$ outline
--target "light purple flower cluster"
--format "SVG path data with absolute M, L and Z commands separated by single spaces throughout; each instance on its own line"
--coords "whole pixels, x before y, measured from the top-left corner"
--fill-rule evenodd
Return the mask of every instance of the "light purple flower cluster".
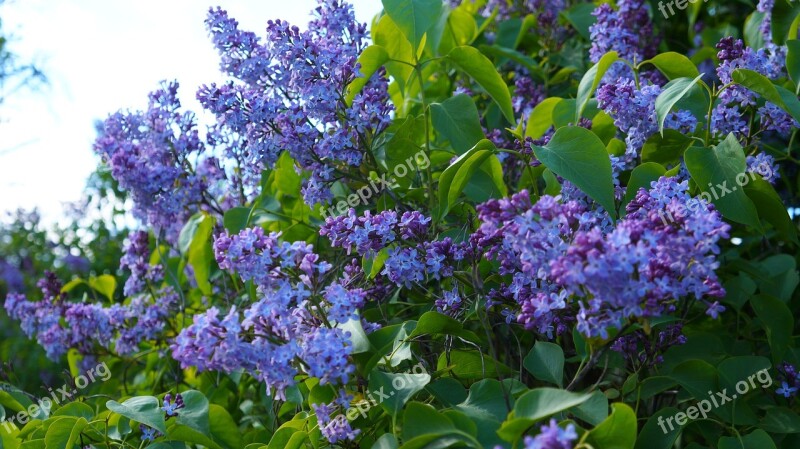
M 737 69 L 753 70 L 770 79 L 775 80 L 784 76 L 785 69 L 786 47 L 768 43 L 763 48 L 756 50 L 745 46 L 741 40 L 726 36 L 717 44 L 719 63 L 717 74 L 721 83 L 726 84 L 731 82 L 733 72 Z M 721 91 L 718 102 L 712 113 L 712 129 L 716 135 L 723 136 L 732 132 L 741 140 L 747 137 L 751 131 L 745 111 L 746 108 L 756 106 L 757 95 L 743 86 L 733 84 Z M 784 138 L 798 124 L 790 115 L 772 103 L 768 102 L 759 108 L 761 129 L 765 131 L 773 131 Z
M 754 155 L 746 157 L 747 171 L 751 173 L 756 173 L 762 176 L 765 181 L 775 184 L 780 177 L 779 168 L 773 156 L 772 156 L 762 152 Z
M 524 440 L 524 449 L 573 449 L 574 443 L 578 438 L 575 425 L 571 423 L 567 424 L 566 428 L 561 429 L 555 419 L 551 419 L 550 423 L 541 427 L 541 432 L 534 437 L 526 436 Z
M 172 314 L 179 303 L 179 296 L 168 286 L 156 292 L 153 298 L 142 294 L 132 297 L 128 304 L 114 304 L 108 308 L 96 303 L 75 303 L 66 301 L 61 289 L 62 285 L 53 273 L 47 272 L 39 284 L 44 297 L 38 301 L 30 301 L 22 294 L 14 293 L 7 295 L 5 307 L 10 317 L 20 321 L 23 332 L 29 337 L 35 337 L 50 358 L 55 360 L 65 354 L 69 348 L 75 348 L 83 355 L 93 355 L 96 346 L 103 347 L 121 356 L 132 355 L 138 350 L 140 343 L 160 337 L 163 332 L 166 319 Z
M 718 241 L 727 237 L 729 228 L 712 206 L 704 203 L 706 211 L 669 222 L 663 219 L 664 214 L 671 214 L 690 199 L 686 182 L 678 183 L 670 178 L 660 178 L 649 191 L 642 189 L 628 207 L 628 215 L 608 229 L 597 215 L 589 213 L 582 204 L 572 201 L 563 203 L 546 195 L 532 205 L 526 190 L 507 199 L 492 200 L 477 207 L 482 224 L 473 237 L 488 257 L 498 259 L 501 274 L 511 275 L 511 282 L 491 293 L 495 302 L 512 301 L 521 309 L 516 319 L 528 328 L 549 336 L 566 331 L 568 322 L 577 321 L 577 328 L 583 335 L 608 337 L 609 328 L 621 328 L 630 318 L 658 316 L 673 310 L 678 299 L 690 296 L 703 300 L 725 295 L 714 271 L 717 267 Z M 714 317 L 723 309 L 718 302 L 709 303 L 708 314 Z
M 287 150 L 302 168 L 311 172 L 312 176 L 303 186 L 304 199 L 310 204 L 327 202 L 332 196 L 328 186 L 333 180 L 332 169 L 359 165 L 371 139 L 387 127 L 391 119 L 387 80 L 382 72 L 374 75 L 348 108 L 344 101 L 346 87 L 357 75 L 357 57 L 367 44 L 366 24 L 356 23 L 351 5 L 338 0 L 320 0 L 306 32 L 282 20 L 268 21 L 266 40 L 262 40 L 253 33 L 240 30 L 237 22 L 221 9 L 210 9 L 206 23 L 214 43 L 221 56 L 221 69 L 239 81 L 218 86 L 213 84 L 201 88 L 196 94 L 203 107 L 216 115 L 218 123 L 209 130 L 209 139 L 224 149 L 225 154 L 243 170 L 242 188 L 251 189 L 257 187 L 261 171 L 275 163 L 282 150 Z
M 354 369 L 349 359 L 351 348 L 349 334 L 333 326 L 358 318 L 357 312 L 366 300 L 366 292 L 335 281 L 326 287 L 324 277 L 332 267 L 320 259 L 311 246 L 303 242 L 281 242 L 278 233 L 265 234 L 262 228 L 248 228 L 235 235 L 224 233 L 216 238 L 214 244 L 215 256 L 220 267 L 240 276 L 243 281 L 252 281 L 258 288 L 256 301 L 240 311 L 234 306 L 222 318 L 219 309 L 213 307 L 204 314 L 195 315 L 193 324 L 181 331 L 172 344 L 173 357 L 184 367 L 193 366 L 202 371 L 211 370 L 230 372 L 243 369 L 265 383 L 283 400 L 286 388 L 295 384 L 294 377 L 301 372 L 319 378 L 321 383 L 345 384 Z
M 361 255 L 372 257 L 385 248 L 387 255 L 381 274 L 398 286 L 409 288 L 416 284 L 422 284 L 430 279 L 440 280 L 451 276 L 455 266 L 469 255 L 469 246 L 467 242 L 456 243 L 449 237 L 433 241 L 425 241 L 429 229 L 430 217 L 426 217 L 417 211 L 405 212 L 398 218 L 397 212 L 389 210 L 373 215 L 368 211 L 359 217 L 353 208 L 347 214 L 335 217 L 329 217 L 321 228 L 320 234 L 329 238 L 333 246 L 345 248 L 349 254 L 354 250 Z
M 128 269 L 131 273 L 124 286 L 124 294 L 127 296 L 134 295 L 143 292 L 146 288 L 148 284 L 152 285 L 160 283 L 163 279 L 163 268 L 160 264 L 155 265 L 151 265 L 149 261 L 150 257 L 149 244 L 149 234 L 145 231 L 140 230 L 131 232 L 124 247 L 124 253 L 120 261 L 120 269 L 124 270 Z
M 658 41 L 648 14 L 649 5 L 644 0 L 621 0 L 617 2 L 618 9 L 614 10 L 609 4 L 603 3 L 594 10 L 593 14 L 598 20 L 589 28 L 592 44 L 590 50 L 590 62 L 597 63 L 603 55 L 610 51 L 616 51 L 620 58 L 637 64 L 655 55 Z M 621 77 L 632 77 L 633 73 L 629 67 L 617 61 L 609 70 L 606 79 L 615 80 Z
M 342 441 L 349 440 L 354 440 L 356 436 L 360 433 L 360 429 L 352 429 L 348 420 L 343 413 L 335 414 L 340 410 L 345 411 L 349 409 L 352 397 L 341 391 L 332 403 L 310 404 L 316 416 L 318 425 L 323 436 L 332 444 Z
M 178 83 L 163 83 L 160 89 L 150 93 L 147 111 L 120 111 L 108 117 L 100 127 L 94 150 L 110 165 L 112 175 L 131 196 L 134 203 L 134 215 L 159 230 L 163 230 L 169 240 L 174 241 L 182 225 L 197 209 L 203 198 L 206 181 L 195 173 L 190 161 L 203 154 L 205 148 L 199 136 L 194 115 L 189 112 L 181 112 L 181 105 L 177 95 Z
M 658 85 L 646 85 L 638 89 L 632 79 L 623 78 L 611 83 L 602 85 L 597 92 L 597 98 L 599 107 L 613 118 L 615 126 L 625 135 L 626 149 L 625 155 L 621 157 L 619 169 L 631 169 L 637 162 L 643 146 L 649 137 L 659 131 L 657 116 L 655 109 L 655 100 L 662 91 Z M 665 129 L 677 129 L 684 133 L 691 133 L 697 125 L 697 120 L 690 112 L 681 110 L 669 113 L 664 125 Z

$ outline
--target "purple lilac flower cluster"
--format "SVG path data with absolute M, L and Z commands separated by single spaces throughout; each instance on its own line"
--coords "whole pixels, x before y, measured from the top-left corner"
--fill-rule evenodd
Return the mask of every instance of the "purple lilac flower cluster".
M 320 230 L 320 234 L 329 238 L 333 246 L 345 248 L 349 254 L 354 250 L 360 255 L 372 257 L 385 248 L 387 255 L 381 274 L 398 286 L 409 288 L 416 284 L 421 284 L 430 279 L 440 280 L 453 275 L 454 266 L 467 257 L 469 253 L 469 244 L 465 242 L 457 243 L 448 237 L 433 241 L 424 241 L 428 234 L 430 219 L 416 211 L 404 212 L 399 218 L 397 212 L 390 210 L 373 215 L 368 211 L 360 217 L 352 208 L 347 214 L 328 218 Z
M 638 89 L 632 79 L 623 78 L 610 83 L 604 84 L 597 90 L 597 98 L 599 107 L 613 118 L 615 126 L 625 135 L 626 149 L 625 154 L 621 158 L 619 169 L 631 169 L 638 162 L 638 158 L 642 148 L 647 139 L 659 130 L 655 105 L 655 100 L 662 91 L 661 87 L 654 85 L 645 85 Z M 688 111 L 683 110 L 674 112 L 670 112 L 664 124 L 664 129 L 675 129 L 685 133 L 693 132 L 697 124 L 696 118 Z
M 321 433 L 332 444 L 347 440 L 353 440 L 360 433 L 360 429 L 352 429 L 349 421 L 344 414 L 336 412 L 348 410 L 353 397 L 341 390 L 332 403 L 311 404 L 311 406 L 314 410 Z
M 683 324 L 674 324 L 667 326 L 651 339 L 643 330 L 637 330 L 619 337 L 611 344 L 611 349 L 621 354 L 629 363 L 635 367 L 640 366 L 652 367 L 663 363 L 663 353 L 672 346 L 685 344 L 686 338 L 682 333 Z
M 331 269 L 331 265 L 319 259 L 312 246 L 302 242 L 280 242 L 278 233 L 265 234 L 262 228 L 248 228 L 235 235 L 222 234 L 215 238 L 214 249 L 217 262 L 221 268 L 238 274 L 243 281 L 252 281 L 257 287 L 258 300 L 241 310 L 233 306 L 223 318 L 219 309 L 213 307 L 203 314 L 196 315 L 193 324 L 181 331 L 172 344 L 173 357 L 184 367 L 193 366 L 202 371 L 213 370 L 228 372 L 243 369 L 268 385 L 278 398 L 284 398 L 285 389 L 295 384 L 294 378 L 301 371 L 320 379 L 321 383 L 345 384 L 354 370 L 349 360 L 351 349 L 349 334 L 334 326 L 358 318 L 357 311 L 365 303 L 366 291 L 348 287 L 335 280 L 325 287 L 325 276 Z
M 202 155 L 205 150 L 197 129 L 195 116 L 189 112 L 181 112 L 181 104 L 177 96 L 178 82 L 163 83 L 162 88 L 150 93 L 147 111 L 121 111 L 111 115 L 101 125 L 94 149 L 110 167 L 112 175 L 131 196 L 134 204 L 133 212 L 137 217 L 160 231 L 164 231 L 169 240 L 174 241 L 182 225 L 199 207 L 208 181 L 195 173 L 190 161 Z
M 132 355 L 138 350 L 140 342 L 157 338 L 162 334 L 166 318 L 172 314 L 179 303 L 179 297 L 170 286 L 155 292 L 154 298 L 141 294 L 132 297 L 128 304 L 114 304 L 108 308 L 96 303 L 75 303 L 66 301 L 65 296 L 61 291 L 62 285 L 53 273 L 47 272 L 45 277 L 38 283 L 44 297 L 38 301 L 30 301 L 22 294 L 12 293 L 7 296 L 4 306 L 10 317 L 20 321 L 23 332 L 31 338 L 35 336 L 50 358 L 56 360 L 73 347 L 86 356 L 93 355 L 95 344 L 112 351 L 121 356 Z
M 388 82 L 382 72 L 371 78 L 349 107 L 343 102 L 347 86 L 357 75 L 357 57 L 367 44 L 367 26 L 356 22 L 351 4 L 337 0 L 320 0 L 306 32 L 282 20 L 268 21 L 266 39 L 262 40 L 253 33 L 240 30 L 237 22 L 221 9 L 210 9 L 206 23 L 214 43 L 221 56 L 221 70 L 239 81 L 219 85 L 213 84 L 201 87 L 197 94 L 200 103 L 217 117 L 217 124 L 209 129 L 209 139 L 224 149 L 226 156 L 235 161 L 243 172 L 242 188 L 251 190 L 257 186 L 262 170 L 274 164 L 282 150 L 287 150 L 300 167 L 311 172 L 312 176 L 303 186 L 304 199 L 310 204 L 326 203 L 332 196 L 328 188 L 333 179 L 333 170 L 359 165 L 371 139 L 389 125 L 392 108 L 388 100 Z
M 768 43 L 763 48 L 756 50 L 745 46 L 741 40 L 726 36 L 717 45 L 720 63 L 716 71 L 721 84 L 731 83 L 733 71 L 740 69 L 753 70 L 770 79 L 775 80 L 784 76 L 784 69 L 786 54 L 786 47 Z M 721 91 L 719 98 L 719 102 L 712 112 L 712 129 L 716 135 L 723 136 L 732 132 L 741 140 L 752 133 L 744 110 L 749 107 L 756 107 L 757 95 L 743 86 L 733 84 Z M 758 109 L 760 119 L 761 130 L 774 132 L 783 137 L 787 136 L 793 127 L 800 126 L 790 115 L 769 101 Z
M 575 425 L 571 423 L 567 424 L 566 428 L 561 428 L 555 419 L 551 419 L 550 423 L 541 427 L 541 432 L 534 437 L 526 436 L 524 440 L 524 449 L 573 449 L 574 443 L 578 438 Z
M 781 381 L 781 385 L 775 392 L 787 398 L 792 398 L 796 396 L 798 391 L 800 391 L 800 376 L 795 366 L 792 365 L 787 362 L 784 362 L 777 367 L 778 374 Z
M 598 20 L 589 28 L 592 44 L 589 55 L 591 62 L 596 63 L 606 53 L 610 51 L 616 51 L 622 59 L 635 63 L 639 63 L 655 55 L 658 44 L 648 12 L 649 6 L 644 0 L 618 0 L 617 5 L 618 9 L 614 10 L 609 4 L 603 3 L 594 10 L 593 14 Z M 615 79 L 624 76 L 630 78 L 633 74 L 629 67 L 621 63 L 615 63 L 610 69 L 606 78 Z
M 577 329 L 585 335 L 607 338 L 609 329 L 622 327 L 630 318 L 658 316 L 674 310 L 676 299 L 691 296 L 698 298 L 719 298 L 725 294 L 714 271 L 717 267 L 718 241 L 728 236 L 729 227 L 711 205 L 705 204 L 707 213 L 691 215 L 669 223 L 661 217 L 690 200 L 686 182 L 677 183 L 674 179 L 664 177 L 653 183 L 651 191 L 642 189 L 628 207 L 628 214 L 607 230 L 596 216 L 574 201 L 564 203 L 546 195 L 533 205 L 525 191 L 506 199 L 492 200 L 478 207 L 481 226 L 474 236 L 487 257 L 499 260 L 501 274 L 511 275 L 511 283 L 491 293 L 496 301 L 512 300 L 521 309 L 517 318 L 525 327 L 550 336 L 565 331 L 569 322 L 577 320 Z M 708 302 L 708 315 L 715 317 L 724 308 L 716 301 Z

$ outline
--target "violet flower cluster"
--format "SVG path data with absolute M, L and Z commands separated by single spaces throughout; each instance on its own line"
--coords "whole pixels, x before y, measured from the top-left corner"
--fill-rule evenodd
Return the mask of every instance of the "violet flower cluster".
M 670 222 L 661 219 L 663 213 L 670 213 L 690 199 L 686 182 L 678 183 L 672 178 L 661 177 L 649 191 L 642 189 L 628 206 L 628 214 L 609 229 L 603 226 L 597 215 L 589 213 L 584 206 L 574 201 L 564 203 L 546 195 L 533 205 L 525 191 L 506 199 L 492 200 L 478 207 L 481 226 L 475 236 L 488 257 L 498 260 L 501 273 L 510 276 L 511 282 L 492 292 L 494 302 L 516 304 L 520 311 L 516 319 L 527 328 L 548 336 L 566 331 L 570 322 L 577 322 L 577 330 L 587 336 L 608 338 L 610 328 L 620 329 L 630 320 L 658 316 L 674 311 L 679 298 L 694 297 L 708 304 L 707 314 L 715 318 L 724 308 L 715 299 L 725 295 L 715 273 L 719 240 L 728 237 L 729 227 L 711 205 L 704 203 L 705 211 Z
M 135 295 L 125 304 L 116 304 L 106 307 L 98 303 L 69 302 L 61 291 L 63 286 L 53 273 L 47 272 L 38 284 L 42 292 L 42 300 L 32 301 L 22 294 L 10 292 L 5 301 L 5 308 L 11 318 L 20 321 L 23 332 L 29 337 L 35 337 L 50 359 L 56 360 L 66 353 L 70 348 L 74 348 L 89 359 L 96 352 L 94 347 L 99 346 L 122 356 L 134 355 L 142 342 L 162 337 L 166 319 L 174 314 L 180 301 L 179 297 L 171 287 L 165 287 L 155 292 L 153 296 L 146 294 Z
M 541 432 L 534 437 L 526 436 L 523 442 L 525 449 L 573 449 L 578 438 L 575 425 L 570 423 L 564 428 L 560 427 L 555 419 L 551 419 L 550 423 L 541 427 Z
M 357 57 L 368 44 L 367 26 L 356 22 L 352 6 L 339 0 L 319 0 L 314 19 L 309 23 L 306 32 L 282 20 L 268 21 L 266 39 L 239 29 L 238 23 L 223 10 L 210 9 L 206 23 L 221 58 L 221 69 L 236 80 L 221 85 L 211 84 L 200 88 L 196 96 L 204 108 L 216 115 L 217 123 L 209 129 L 209 138 L 243 173 L 238 185 L 246 192 L 257 188 L 262 170 L 273 165 L 282 151 L 286 149 L 300 167 L 311 172 L 311 178 L 304 181 L 303 196 L 308 204 L 326 203 L 333 197 L 329 188 L 337 171 L 360 165 L 372 139 L 389 125 L 392 108 L 389 103 L 387 79 L 381 74 L 372 77 L 349 107 L 344 100 L 348 84 L 357 76 Z
M 265 234 L 262 228 L 248 228 L 235 235 L 222 234 L 216 237 L 214 244 L 215 257 L 220 268 L 239 275 L 244 282 L 252 282 L 257 287 L 256 300 L 250 304 L 231 307 L 226 313 L 214 306 L 203 314 L 196 315 L 193 324 L 181 331 L 172 344 L 172 355 L 184 367 L 194 366 L 200 371 L 213 370 L 227 372 L 244 370 L 266 384 L 278 398 L 285 399 L 285 390 L 295 384 L 295 376 L 302 372 L 320 379 L 321 384 L 346 384 L 355 369 L 349 360 L 352 348 L 348 334 L 336 325 L 358 318 L 357 311 L 364 304 L 366 293 L 360 289 L 347 287 L 336 280 L 328 279 L 331 265 L 319 259 L 312 246 L 303 242 L 280 242 L 278 233 Z

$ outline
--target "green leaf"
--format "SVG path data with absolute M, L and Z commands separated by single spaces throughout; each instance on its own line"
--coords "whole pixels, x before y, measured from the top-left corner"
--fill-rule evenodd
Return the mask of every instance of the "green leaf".
M 662 133 L 658 133 L 649 137 L 643 146 L 641 156 L 642 162 L 654 162 L 665 166 L 670 165 L 677 165 L 684 153 L 692 144 L 694 140 L 678 130 L 670 129 L 665 129 Z
M 761 26 L 766 16 L 765 13 L 754 11 L 749 15 L 745 21 L 743 31 L 745 45 L 756 50 L 763 48 L 765 42 L 763 33 L 761 31 Z
M 382 248 L 374 257 L 363 256 L 362 261 L 362 267 L 364 271 L 368 276 L 369 279 L 374 279 L 384 266 L 385 262 L 388 258 L 388 251 L 386 248 Z
M 430 104 L 431 120 L 434 129 L 447 139 L 457 154 L 463 154 L 473 147 L 480 141 L 485 138 L 480 122 L 478 111 L 473 100 L 468 95 L 460 94 L 439 103 Z
M 384 65 L 389 59 L 389 54 L 386 49 L 379 45 L 370 45 L 359 55 L 358 62 L 360 64 L 359 71 L 360 76 L 356 78 L 348 85 L 345 100 L 347 107 L 351 106 L 354 99 L 361 91 L 378 69 Z
M 600 390 L 597 390 L 592 393 L 590 398 L 585 402 L 577 406 L 570 409 L 568 413 L 571 413 L 580 419 L 594 426 L 598 425 L 609 416 L 609 404 L 607 396 Z
M 536 388 L 524 394 L 517 400 L 513 410 L 515 418 L 523 418 L 535 422 L 560 412 L 579 405 L 590 399 L 591 394 L 578 393 L 552 388 Z
M 697 147 L 691 147 L 684 153 L 684 161 L 692 177 L 702 191 L 706 200 L 710 200 L 726 218 L 747 225 L 751 226 L 760 231 L 761 227 L 756 207 L 737 183 L 737 176 L 744 175 L 746 170 L 746 163 L 743 149 L 731 132 L 719 145 L 710 149 Z
M 674 368 L 670 376 L 669 376 L 695 398 L 703 398 L 707 397 L 709 391 L 716 391 L 717 387 L 717 371 L 715 367 L 702 360 L 693 359 L 685 361 Z
M 82 417 L 91 420 L 95 415 L 93 408 L 82 402 L 73 402 L 65 405 L 54 412 L 52 416 L 69 416 L 78 418 Z
M 439 218 L 444 217 L 456 201 L 473 174 L 496 149 L 494 145 L 491 141 L 484 139 L 479 142 L 471 149 L 462 155 L 451 164 L 442 174 L 439 179 L 438 191 L 439 205 Z
M 468 351 L 454 350 L 449 353 L 449 365 L 447 358 L 448 353 L 442 353 L 439 358 L 437 364 L 437 370 L 443 370 L 449 368 L 456 377 L 467 379 L 478 379 L 493 378 L 499 375 L 506 375 L 513 372 L 509 367 L 491 358 L 488 354 L 484 354 L 474 351 Z
M 209 401 L 203 394 L 198 391 L 193 390 L 189 390 L 181 393 L 184 403 L 184 408 L 181 409 L 176 419 L 177 423 L 188 426 L 200 432 L 205 435 L 210 437 L 209 410 Z
M 652 162 L 646 162 L 633 169 L 630 176 L 621 208 L 624 211 L 627 204 L 635 198 L 641 188 L 649 191 L 651 187 L 651 182 L 656 181 L 666 173 L 666 169 L 659 164 Z
M 210 404 L 209 409 L 209 416 L 210 432 L 214 441 L 220 444 L 223 448 L 232 449 L 238 449 L 242 448 L 242 444 L 241 435 L 235 422 L 226 409 L 216 404 Z
M 429 434 L 444 434 L 456 429 L 452 421 L 443 415 L 439 413 L 436 409 L 429 405 L 416 402 L 410 402 L 403 413 L 403 423 L 402 440 L 406 441 L 419 436 Z
M 116 280 L 114 276 L 108 274 L 104 274 L 97 277 L 90 277 L 88 281 L 88 285 L 95 290 L 99 292 L 109 299 L 109 301 L 113 301 L 114 293 L 116 289 L 117 284 Z
M 371 449 L 398 449 L 398 442 L 396 438 L 393 434 L 387 433 L 378 438 L 372 446 Z
M 797 28 L 800 9 L 800 5 L 790 0 L 777 0 L 772 9 L 771 19 L 772 39 L 776 45 L 782 45 L 788 37 L 793 39 L 797 37 Z
M 392 416 L 396 416 L 403 408 L 406 402 L 416 394 L 424 389 L 431 379 L 430 375 L 426 373 L 419 374 L 405 373 L 396 374 L 394 373 L 387 373 L 377 370 L 373 370 L 369 376 L 369 389 L 373 392 L 381 392 L 389 397 L 384 399 L 380 404 L 383 409 Z
M 635 445 L 635 449 L 671 449 L 681 432 L 682 426 L 678 425 L 674 419 L 666 421 L 680 411 L 673 407 L 668 407 L 658 411 L 648 419 L 640 432 Z
M 758 426 L 770 433 L 800 433 L 800 415 L 788 408 L 782 407 L 772 407 L 767 410 L 764 418 Z
M 744 187 L 745 192 L 754 204 L 758 212 L 759 217 L 768 223 L 772 225 L 784 241 L 798 244 L 797 231 L 797 227 L 789 216 L 788 211 L 783 202 L 773 187 L 770 183 L 760 178 L 752 178 Z
M 611 449 L 633 449 L 636 441 L 637 431 L 637 422 L 636 415 L 632 409 L 627 405 L 623 403 L 614 403 L 612 406 L 612 413 L 607 419 L 591 430 L 586 438 L 587 442 L 596 448 Z
M 189 220 L 180 233 L 179 242 L 181 250 L 187 257 L 188 262 L 191 264 L 198 287 L 205 295 L 211 295 L 211 286 L 209 280 L 211 265 L 213 258 L 213 252 L 210 239 L 216 220 L 212 217 L 204 213 L 198 213 Z
M 682 54 L 675 52 L 666 52 L 657 55 L 649 60 L 644 61 L 639 65 L 652 64 L 660 71 L 661 71 L 668 80 L 672 80 L 680 78 L 696 78 L 701 75 L 694 63 L 688 58 Z
M 513 110 L 510 93 L 507 86 L 498 72 L 490 60 L 474 47 L 466 46 L 461 46 L 452 49 L 447 55 L 447 59 L 453 63 L 466 73 L 482 87 L 495 102 L 504 116 L 512 125 L 516 123 Z
M 570 181 L 605 208 L 611 215 L 615 215 L 614 191 L 610 158 L 602 142 L 594 133 L 581 127 L 563 127 L 557 130 L 547 145 L 542 147 L 534 146 L 533 150 L 537 158 L 548 168 L 558 175 Z
M 758 356 L 737 356 L 728 358 L 719 363 L 717 367 L 719 378 L 719 389 L 728 389 L 728 391 L 736 391 L 736 384 L 741 381 L 747 382 L 749 377 L 763 370 L 768 370 L 771 366 L 769 359 Z
M 730 437 L 724 436 L 719 439 L 717 449 L 776 449 L 776 445 L 772 439 L 764 430 L 758 429 L 749 434 L 742 436 L 741 439 L 737 437 Z
M 61 417 L 50 424 L 47 430 L 44 441 L 46 449 L 72 449 L 78 441 L 79 435 L 88 423 L 85 418 L 65 417 Z
M 778 299 L 772 296 L 762 294 L 752 297 L 750 302 L 756 314 L 765 330 L 770 347 L 773 361 L 776 364 L 783 360 L 784 356 L 788 350 L 792 337 L 792 331 L 794 328 L 794 321 L 792 312 L 786 305 Z
M 251 209 L 247 207 L 235 207 L 225 211 L 223 218 L 223 226 L 230 234 L 238 234 L 239 232 L 247 227 L 247 223 L 249 218 Z
M 599 61 L 586 72 L 580 82 L 576 98 L 575 123 L 578 123 L 584 110 L 590 99 L 593 95 L 606 72 L 619 58 L 617 52 L 611 51 L 603 55 Z
M 530 114 L 526 125 L 525 136 L 534 139 L 540 138 L 553 124 L 553 112 L 556 106 L 564 100 L 557 97 L 551 97 L 544 100 L 534 107 Z
M 122 403 L 111 400 L 106 402 L 106 407 L 111 411 L 126 417 L 132 420 L 149 426 L 156 429 L 165 434 L 167 433 L 164 418 L 164 414 L 160 407 L 158 398 L 151 396 L 138 396 L 128 399 Z
M 675 79 L 669 82 L 655 100 L 655 108 L 658 119 L 659 131 L 663 134 L 665 120 L 672 109 L 692 88 L 700 79 L 703 75 L 697 75 L 694 79 L 685 77 Z
M 561 12 L 561 14 L 578 32 L 584 39 L 589 40 L 591 38 L 589 29 L 596 21 L 596 17 L 592 14 L 595 9 L 595 5 L 591 3 L 578 3 L 566 10 Z
M 418 51 L 423 40 L 423 36 L 437 23 L 442 12 L 442 0 L 382 0 L 383 7 L 387 15 L 392 18 L 396 25 L 411 44 L 414 51 Z
M 796 87 L 795 93 L 800 92 L 800 40 L 794 39 L 786 40 L 787 52 L 786 61 L 785 63 L 788 74 L 791 80 L 795 83 Z
M 401 91 L 403 90 L 413 74 L 413 68 L 415 63 L 414 52 L 412 45 L 405 37 L 403 33 L 398 26 L 389 15 L 383 15 L 377 23 L 372 28 L 371 35 L 375 44 L 380 46 L 386 50 L 391 60 L 386 62 L 385 66 L 388 73 L 398 84 Z
M 561 347 L 552 343 L 541 341 L 537 341 L 528 355 L 524 358 L 523 365 L 536 378 L 543 381 L 555 384 L 562 388 L 563 385 L 563 371 L 565 359 L 563 351 Z
M 423 314 L 419 319 L 416 327 L 409 336 L 410 339 L 421 335 L 438 335 L 442 334 L 458 336 L 470 341 L 477 342 L 479 339 L 474 333 L 463 328 L 463 324 L 453 318 L 434 311 L 430 311 Z
M 751 90 L 781 108 L 792 116 L 796 120 L 800 121 L 800 101 L 795 94 L 781 87 L 776 85 L 766 77 L 754 71 L 746 69 L 738 69 L 733 71 L 732 76 L 733 81 Z

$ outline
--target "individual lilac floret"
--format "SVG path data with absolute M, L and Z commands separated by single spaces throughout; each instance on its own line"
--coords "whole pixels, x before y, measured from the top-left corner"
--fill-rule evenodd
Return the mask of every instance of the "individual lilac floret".
M 443 290 L 441 298 L 435 300 L 435 306 L 437 311 L 452 316 L 456 316 L 463 306 L 463 301 L 457 287 L 450 290 Z
M 781 385 L 775 392 L 783 396 L 786 398 L 791 398 L 795 396 L 800 389 L 800 377 L 796 368 L 787 362 L 782 362 L 777 368 L 778 373 L 781 381 Z
M 425 279 L 425 266 L 420 259 L 417 249 L 412 248 L 401 247 L 397 248 L 389 248 L 388 255 L 381 273 L 389 278 L 389 280 L 400 286 L 407 288 L 411 288 L 413 284 L 422 283 Z
M 541 427 L 541 432 L 534 437 L 526 436 L 524 440 L 524 449 L 573 449 L 575 441 L 578 437 L 575 426 L 572 422 L 562 429 L 555 419 L 551 419 L 550 423 Z
M 139 424 L 139 428 L 142 434 L 141 441 L 152 441 L 163 435 L 158 430 L 148 426 L 144 424 Z
M 178 415 L 178 410 L 185 407 L 184 406 L 183 398 L 181 394 L 177 394 L 174 399 L 170 393 L 167 393 L 164 398 L 163 405 L 161 408 L 165 413 L 167 419 L 168 418 Z
M 330 285 L 326 290 L 324 297 L 329 306 L 327 313 L 328 319 L 333 322 L 340 323 L 344 323 L 352 319 L 358 319 L 357 311 L 365 304 L 366 292 L 362 289 L 358 288 L 348 289 L 337 283 Z
M 764 180 L 774 185 L 780 177 L 779 168 L 775 160 L 771 155 L 762 152 L 752 156 L 747 156 L 746 160 L 748 172 L 760 175 Z

